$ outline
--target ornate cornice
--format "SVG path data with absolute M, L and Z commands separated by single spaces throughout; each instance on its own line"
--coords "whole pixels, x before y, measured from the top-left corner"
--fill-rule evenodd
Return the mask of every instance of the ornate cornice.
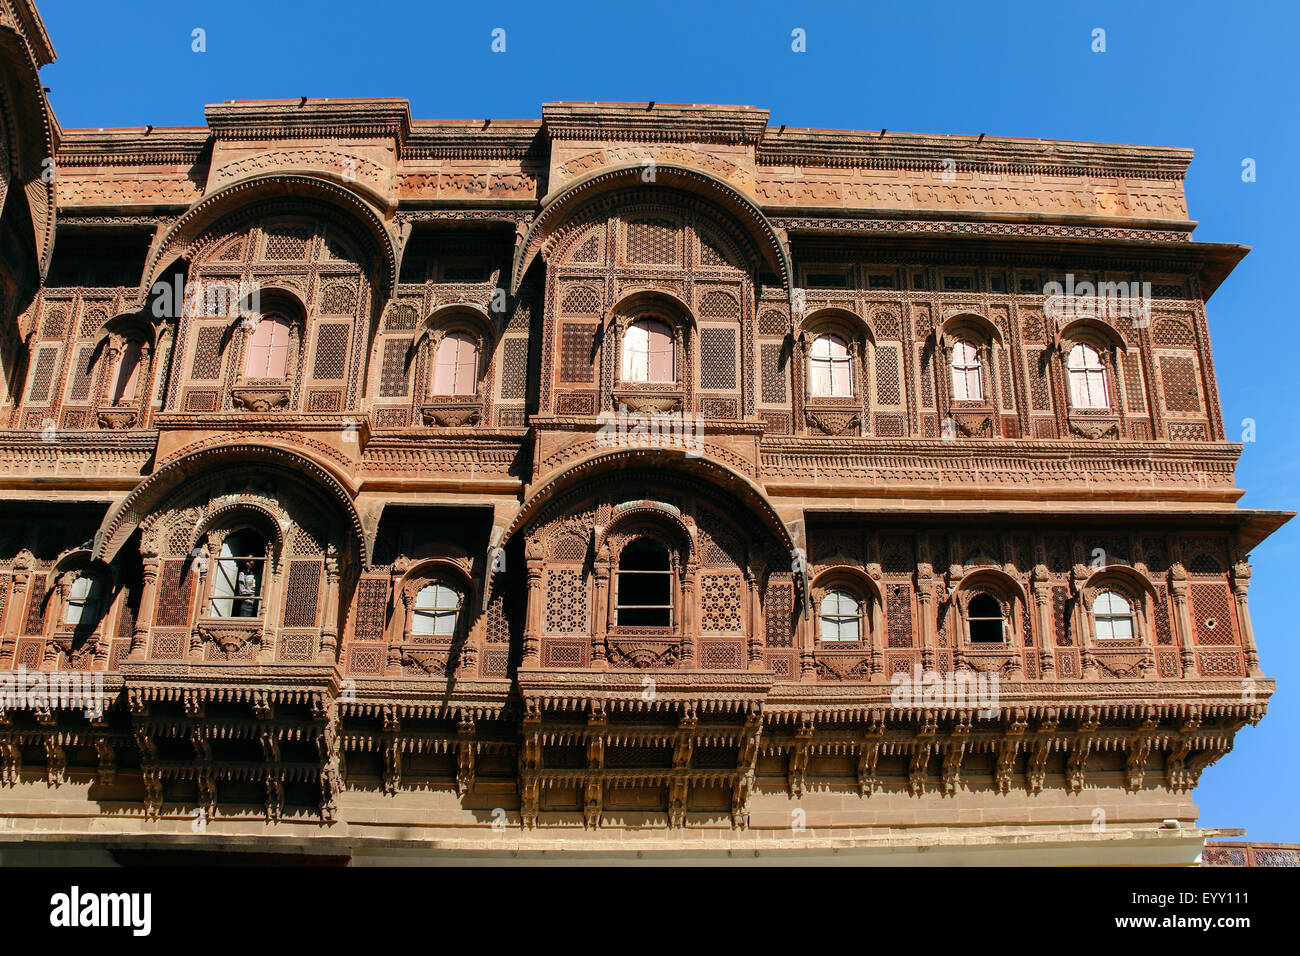
M 756 144 L 763 135 L 769 116 L 768 111 L 749 106 L 731 106 L 629 103 L 554 102 L 543 104 L 543 121 L 547 133 L 553 140 L 602 140 L 644 142 L 699 142 L 725 144 Z
M 205 114 L 210 130 L 218 141 L 237 141 L 271 139 L 327 139 L 332 138 L 393 139 L 399 148 L 404 144 L 411 130 L 409 102 L 401 98 L 377 98 L 373 99 L 317 99 L 242 101 L 208 105 Z
M 1186 243 L 1194 223 L 1189 222 L 1186 229 L 1154 228 L 1135 226 L 1094 226 L 1036 222 L 1032 223 L 941 219 L 894 219 L 820 215 L 794 216 L 784 215 L 770 218 L 773 225 L 791 232 L 807 232 L 832 235 L 894 236 L 899 235 L 971 236 L 975 237 L 1128 241 Z
M 811 129 L 767 128 L 758 146 L 758 164 L 775 166 L 812 165 L 906 170 L 910 171 L 993 172 L 1010 175 L 1095 176 L 1182 180 L 1193 157 L 1192 149 L 1030 139 Z
M 66 168 L 95 168 L 109 166 L 196 166 L 212 141 L 209 131 L 202 128 L 170 128 L 151 130 L 143 128 L 119 128 L 108 130 L 78 129 L 66 130 L 56 158 L 56 166 Z
M 414 124 L 401 155 L 402 160 L 439 159 L 474 160 L 528 160 L 545 161 L 549 153 L 549 144 L 541 131 L 541 123 L 537 121 L 419 121 Z

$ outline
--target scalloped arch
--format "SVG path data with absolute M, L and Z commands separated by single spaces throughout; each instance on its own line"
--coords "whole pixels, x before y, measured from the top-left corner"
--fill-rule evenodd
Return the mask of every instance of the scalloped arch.
M 729 213 L 742 224 L 752 237 L 761 256 L 780 277 L 783 286 L 789 293 L 792 273 L 789 254 L 784 241 L 756 203 L 733 186 L 714 176 L 685 166 L 666 164 L 656 166 L 656 188 L 674 189 L 705 198 Z M 547 239 L 564 223 L 598 196 L 621 187 L 640 184 L 644 168 L 641 164 L 629 164 L 599 171 L 566 186 L 547 200 L 517 247 L 511 276 L 511 295 L 517 294 L 525 274 Z
M 354 191 L 317 175 L 273 173 L 249 178 L 228 185 L 195 202 L 157 243 L 151 252 L 145 271 L 145 282 L 140 292 L 140 302 L 144 302 L 148 292 L 166 268 L 185 255 L 208 227 L 240 207 L 264 198 L 287 198 L 314 200 L 343 210 L 359 222 L 374 246 L 372 250 L 386 266 L 381 274 L 386 290 L 395 287 L 398 271 L 398 256 L 391 237 L 374 205 Z
M 748 478 L 723 464 L 701 455 L 689 456 L 680 449 L 621 449 L 593 454 L 558 473 L 525 501 L 502 536 L 502 546 L 515 534 L 532 523 L 549 503 L 564 493 L 586 481 L 617 471 L 641 467 L 682 471 L 699 479 L 719 490 L 730 494 L 749 507 L 760 522 L 793 558 L 795 549 L 787 528 L 761 490 Z
M 165 465 L 146 479 L 106 514 L 95 536 L 92 554 L 94 559 L 109 563 L 152 509 L 187 480 L 200 478 L 226 466 L 259 465 L 300 483 L 314 484 L 318 490 L 337 502 L 342 516 L 359 545 L 365 541 L 364 529 L 348 488 L 339 478 L 314 459 L 286 449 L 261 446 L 227 444 L 201 450 L 182 456 Z

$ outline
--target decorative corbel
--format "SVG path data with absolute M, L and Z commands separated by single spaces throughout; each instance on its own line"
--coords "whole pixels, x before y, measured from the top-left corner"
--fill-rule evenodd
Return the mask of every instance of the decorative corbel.
M 911 796 L 919 797 L 923 795 L 925 788 L 928 764 L 933 744 L 918 742 L 914 747 L 909 763 L 908 774 L 908 789 Z
M 457 763 L 456 792 L 459 797 L 472 792 L 476 772 L 475 759 L 478 745 L 476 727 L 473 717 L 463 714 L 458 722 L 456 747 Z
M 811 717 L 801 716 L 789 754 L 788 775 L 788 787 L 790 795 L 797 799 L 803 796 L 806 783 L 806 773 L 814 731 L 813 721 Z

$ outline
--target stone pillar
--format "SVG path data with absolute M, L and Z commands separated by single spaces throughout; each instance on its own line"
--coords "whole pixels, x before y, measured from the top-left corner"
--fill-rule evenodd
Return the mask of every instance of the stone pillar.
M 3 633 L 9 646 L 16 650 L 17 640 L 21 635 L 24 626 L 28 595 L 33 575 L 33 561 L 30 552 L 23 550 L 15 559 L 12 570 L 12 582 L 3 627 Z M 13 662 L 6 657 L 0 664 Z
M 158 580 L 161 562 L 158 553 L 146 551 L 142 553 L 142 582 L 141 597 L 137 616 L 132 633 L 128 659 L 132 661 L 142 661 L 146 658 L 148 635 L 155 616 Z
M 603 560 L 599 556 L 593 569 L 595 581 L 594 596 L 595 612 L 591 651 L 591 667 L 597 670 L 608 670 L 608 665 L 606 641 L 612 608 L 611 570 L 607 558 Z
M 401 630 L 394 635 L 390 635 L 388 647 L 386 672 L 390 675 L 400 674 L 402 661 L 403 646 L 410 641 L 412 606 L 416 595 L 411 588 L 404 586 L 397 596 L 400 603 L 402 618 Z
M 935 580 L 932 563 L 918 562 L 916 569 L 916 585 L 921 626 L 920 631 L 923 672 L 936 670 L 938 645 L 937 620 L 937 608 L 934 598 Z
M 791 346 L 791 393 L 793 409 L 793 429 L 795 434 L 807 434 L 806 414 L 808 381 L 806 348 L 802 335 L 793 339 Z M 797 323 L 799 318 L 794 317 L 792 322 Z
M 800 682 L 813 682 L 816 677 L 813 622 L 808 600 L 801 592 L 798 596 L 800 603 L 799 613 L 796 623 L 796 644 L 800 652 Z
M 694 660 L 695 642 L 698 628 L 697 617 L 698 566 L 693 558 L 687 560 L 682 572 L 682 609 L 680 627 L 680 661 L 689 668 Z
M 541 542 L 531 538 L 525 543 L 525 555 L 527 590 L 527 598 L 525 622 L 522 644 L 522 665 L 526 667 L 540 667 L 540 640 L 543 624 L 543 615 L 546 599 L 543 562 Z
M 1049 584 L 1050 576 L 1046 565 L 1040 563 L 1035 566 L 1031 575 L 1031 585 L 1039 632 L 1039 646 L 1040 676 L 1045 678 L 1054 671 L 1054 632 L 1051 615 L 1051 604 Z
M 865 595 L 866 609 L 864 614 L 865 622 L 869 629 L 867 645 L 869 654 L 868 663 L 871 681 L 875 682 L 888 679 L 889 675 L 885 674 L 885 661 L 884 652 L 887 625 L 885 604 L 887 592 L 883 583 L 883 575 L 881 565 L 873 560 L 866 564 L 865 571 L 869 578 L 873 581 L 880 596 L 879 609 L 875 611 L 874 593 L 869 588 Z M 873 543 L 869 548 L 869 554 L 875 557 L 879 549 Z
M 327 547 L 324 563 L 326 583 L 319 656 L 325 662 L 337 661 L 338 651 L 338 630 L 339 590 L 341 565 L 339 553 L 332 547 Z
M 763 651 L 765 643 L 760 633 L 763 622 L 763 616 L 760 589 L 766 567 L 764 561 L 752 561 L 746 569 L 746 579 L 749 595 L 748 630 L 748 670 L 763 670 L 765 666 Z
M 47 639 L 44 650 L 43 658 L 45 663 L 53 667 L 58 657 L 58 649 L 53 641 L 48 639 L 51 630 L 56 630 L 62 623 L 62 619 L 69 600 L 73 584 L 77 577 L 76 572 L 67 571 L 59 576 L 51 598 L 57 596 L 57 600 L 51 600 L 46 610 Z
M 193 620 L 190 637 L 189 656 L 192 661 L 201 661 L 203 656 L 203 636 L 197 625 L 197 621 L 205 616 L 200 603 L 209 596 L 205 587 L 210 555 L 221 555 L 220 545 L 215 535 L 210 533 L 189 568 L 189 573 L 195 574 Z M 264 569 L 263 576 L 263 600 L 260 606 L 263 626 L 268 619 L 267 602 L 269 591 L 269 573 Z M 265 648 L 259 645 L 258 662 Z M 233 601 L 227 613 L 233 614 Z M 268 561 L 264 568 L 270 566 Z
M 1247 593 L 1250 585 L 1251 565 L 1244 559 L 1235 563 L 1232 568 L 1231 580 L 1238 618 L 1239 631 L 1247 672 L 1250 676 L 1263 676 L 1259 664 L 1259 657 L 1248 606 Z
M 1170 588 L 1175 604 L 1175 622 L 1181 654 L 1182 676 L 1190 676 L 1194 673 L 1195 661 L 1193 649 L 1193 631 L 1188 601 L 1188 583 L 1187 572 L 1182 562 L 1172 564 L 1169 572 Z
M 1092 637 L 1084 590 L 1086 583 L 1090 576 L 1090 570 L 1082 565 L 1075 565 L 1072 571 L 1072 588 L 1075 604 L 1072 615 L 1073 631 L 1078 636 L 1077 645 L 1080 651 L 1081 677 L 1086 680 L 1097 680 L 1099 675 L 1091 641 Z

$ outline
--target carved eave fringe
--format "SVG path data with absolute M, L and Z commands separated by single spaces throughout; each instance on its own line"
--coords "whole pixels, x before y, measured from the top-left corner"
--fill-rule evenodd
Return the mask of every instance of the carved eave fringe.
M 127 688 L 128 700 L 133 706 L 138 703 L 168 702 L 172 703 L 192 701 L 203 703 L 214 703 L 308 705 L 321 702 L 329 696 L 325 689 L 313 689 L 267 686 L 223 686 L 207 684 L 186 685 L 171 683 L 132 686 Z
M 339 703 L 339 715 L 344 718 L 374 718 L 406 720 L 444 720 L 457 722 L 499 719 L 505 714 L 507 702 L 476 704 L 444 703 L 440 702 L 420 703 L 396 702 L 375 700 L 371 701 L 348 701 Z
M 272 722 L 247 719 L 193 719 L 137 718 L 132 725 L 136 731 L 154 736 L 169 737 L 193 735 L 207 741 L 248 740 L 258 740 L 270 731 L 278 741 L 300 742 L 316 740 L 320 736 L 322 728 L 320 723 L 297 722 L 280 720 Z
M 679 769 L 648 770 L 640 768 L 623 770 L 605 768 L 597 770 L 575 769 L 548 769 L 537 772 L 535 781 L 544 789 L 575 786 L 596 782 L 609 786 L 626 787 L 664 786 L 674 783 L 685 783 L 694 786 L 732 786 L 741 770 L 731 769 L 687 770 Z
M 320 772 L 319 764 L 295 763 L 256 762 L 234 763 L 224 761 L 219 764 L 207 766 L 175 762 L 159 762 L 158 769 L 165 778 L 176 780 L 207 779 L 261 783 L 266 781 L 269 775 L 284 782 L 305 783 L 316 783 Z
M 764 709 L 764 723 L 771 727 L 794 725 L 810 719 L 815 724 L 877 724 L 883 721 L 893 727 L 912 722 L 973 721 L 980 723 L 1052 720 L 1078 720 L 1129 721 L 1149 718 L 1184 720 L 1193 719 L 1224 719 L 1257 722 L 1268 709 L 1262 692 L 1257 701 L 1133 701 L 1110 704 L 1085 703 L 1063 704 L 1037 704 L 1011 703 L 999 705 L 996 716 L 983 717 L 977 704 L 966 707 L 913 707 L 865 706 L 858 704 L 828 705 L 824 702 L 768 704 Z

